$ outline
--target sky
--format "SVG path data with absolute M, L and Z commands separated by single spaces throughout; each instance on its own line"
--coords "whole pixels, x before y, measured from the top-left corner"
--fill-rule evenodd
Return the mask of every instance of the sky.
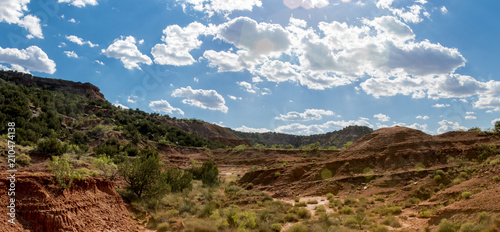
M 27 72 L 37 76 L 92 83 L 101 89 L 107 100 L 117 106 L 181 118 L 193 118 L 246 132 L 278 132 L 301 135 L 318 134 L 339 130 L 350 125 L 367 126 L 376 129 L 400 125 L 435 134 L 478 127 L 487 131 L 500 116 L 500 45 L 500 14 L 500 1 L 438 0 L 161 0 L 134 1 L 128 0 L 0 0 L 0 69 Z

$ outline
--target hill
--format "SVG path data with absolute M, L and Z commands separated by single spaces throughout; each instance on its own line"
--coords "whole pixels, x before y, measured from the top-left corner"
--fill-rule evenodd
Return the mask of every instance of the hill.
M 341 130 L 322 134 L 303 136 L 271 132 L 263 133 L 253 133 L 234 131 L 233 132 L 241 138 L 250 141 L 253 145 L 260 144 L 270 147 L 274 144 L 288 145 L 292 145 L 297 148 L 318 142 L 320 143 L 322 147 L 329 147 L 333 146 L 340 148 L 348 142 L 353 142 L 364 136 L 374 131 L 370 128 L 365 126 L 349 126 Z

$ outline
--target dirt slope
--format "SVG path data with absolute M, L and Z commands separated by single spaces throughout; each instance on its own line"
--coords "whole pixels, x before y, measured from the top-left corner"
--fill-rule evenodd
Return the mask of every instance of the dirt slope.
M 60 191 L 52 182 L 53 175 L 45 173 L 38 173 L 16 172 L 15 205 L 17 215 L 15 225 L 6 222 L 9 218 L 7 205 L 10 199 L 7 193 L 9 183 L 7 178 L 9 174 L 5 173 L 0 174 L 0 219 L 2 223 L 0 231 L 115 231 L 138 231 L 137 223 L 133 221 L 122 199 L 115 190 L 112 183 L 104 179 L 94 178 L 78 181 L 70 190 Z
M 382 186 L 392 187 L 405 183 L 422 170 L 432 170 L 438 168 L 446 168 L 454 165 L 446 161 L 450 157 L 462 157 L 468 159 L 477 158 L 477 146 L 481 144 L 500 144 L 500 139 L 498 135 L 480 135 L 474 132 L 451 132 L 435 136 L 429 135 L 417 130 L 403 127 L 393 127 L 380 129 L 360 139 L 334 157 L 324 161 L 290 165 L 282 168 L 262 170 L 247 173 L 241 178 L 240 183 L 251 183 L 259 189 L 272 192 L 274 196 L 283 197 L 290 196 L 294 194 L 305 195 L 320 195 L 327 192 L 338 193 L 352 190 L 351 184 L 358 185 L 372 181 Z

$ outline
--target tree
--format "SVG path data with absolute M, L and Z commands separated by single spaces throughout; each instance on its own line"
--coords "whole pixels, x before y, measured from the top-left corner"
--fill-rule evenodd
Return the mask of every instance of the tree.
M 138 197 L 140 198 L 144 196 L 148 197 L 162 195 L 170 190 L 170 186 L 162 179 L 165 179 L 163 172 L 162 174 L 161 158 L 158 153 L 149 149 L 146 149 L 141 151 L 138 157 L 132 160 L 128 158 L 120 165 L 119 174 L 123 176 L 128 185 L 127 188 Z
M 500 133 L 500 120 L 498 121 L 496 121 L 494 125 L 494 132 L 499 133 Z
M 36 151 L 45 155 L 52 155 L 59 156 L 63 154 L 67 151 L 68 146 L 57 139 L 55 138 L 52 138 L 48 139 L 44 139 L 40 141 L 37 145 L 37 147 Z

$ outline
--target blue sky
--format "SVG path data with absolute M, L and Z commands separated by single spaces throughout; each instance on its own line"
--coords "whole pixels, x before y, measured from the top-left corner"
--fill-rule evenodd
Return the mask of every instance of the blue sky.
M 40 76 L 92 83 L 100 88 L 108 101 L 119 106 L 164 114 L 179 118 L 195 118 L 243 131 L 257 132 L 272 131 L 296 134 L 317 134 L 341 129 L 349 125 L 365 125 L 374 129 L 397 125 L 410 127 L 434 134 L 473 127 L 490 128 L 495 120 L 500 120 L 500 101 L 499 52 L 500 22 L 496 9 L 500 9 L 500 1 L 387 0 L 151 0 L 147 1 L 105 0 L 1 0 L 0 23 L 0 69 L 14 69 Z

